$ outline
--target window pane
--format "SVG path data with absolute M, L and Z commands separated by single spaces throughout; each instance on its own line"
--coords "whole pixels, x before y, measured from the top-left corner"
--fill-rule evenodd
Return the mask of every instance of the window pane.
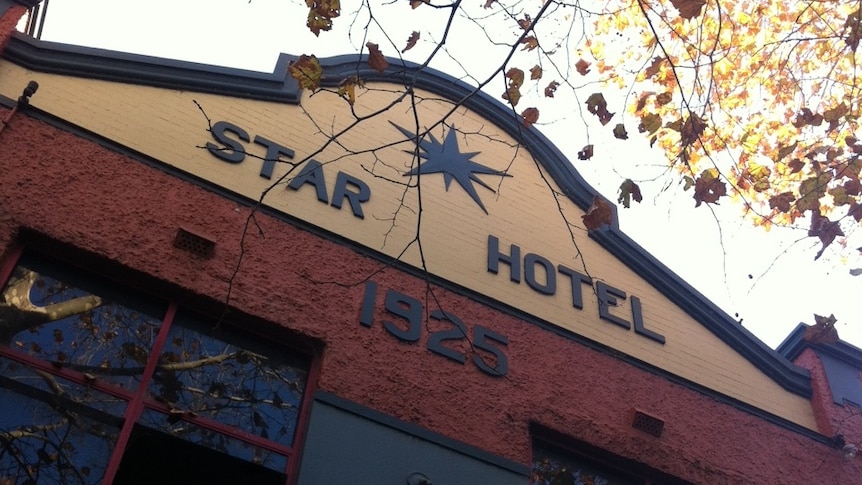
M 265 348 L 223 329 L 214 337 L 212 325 L 208 327 L 188 315 L 178 315 L 171 329 L 150 388 L 151 395 L 179 411 L 190 412 L 288 446 L 292 444 L 301 401 L 306 382 L 307 364 L 301 361 L 290 361 L 288 352 Z
M 153 304 L 121 297 L 114 292 L 85 280 L 71 270 L 30 260 L 22 260 L 3 289 L 0 305 L 0 343 L 43 360 L 50 361 L 81 372 L 95 378 L 103 379 L 131 390 L 135 388 L 165 311 Z
M 120 419 L 95 410 L 89 409 L 79 403 L 76 398 L 93 394 L 77 384 L 46 374 L 46 382 L 57 379 L 56 383 L 50 383 L 48 387 L 56 390 L 43 390 L 44 386 L 30 386 L 23 377 L 19 380 L 0 375 L 0 476 L 14 483 L 77 484 L 96 484 L 100 483 L 119 431 Z M 59 388 L 66 390 L 69 396 L 78 396 L 70 399 L 65 392 L 57 392 Z
M 169 437 L 179 438 L 188 442 L 238 458 L 256 465 L 260 465 L 283 474 L 287 465 L 287 456 L 273 452 L 226 435 L 182 420 L 175 419 L 153 410 L 145 410 L 139 423 L 149 428 L 160 431 Z M 160 433 L 150 433 L 151 439 L 155 439 Z M 165 442 L 166 437 L 159 440 Z
M 624 476 L 612 470 L 607 470 L 575 455 L 569 455 L 544 448 L 534 448 L 533 466 L 531 484 L 536 485 L 635 485 L 642 484 L 643 480 L 634 480 Z
M 52 402 L 61 397 L 66 407 L 73 406 L 77 409 L 81 407 L 90 407 L 107 414 L 112 415 L 119 419 L 123 417 L 127 402 L 122 399 L 96 390 L 89 386 L 76 383 L 55 375 L 33 369 L 24 364 L 0 356 L 0 378 L 6 383 L 7 387 L 11 386 L 21 390 L 28 390 L 32 389 L 31 394 L 37 391 L 38 396 L 44 396 Z M 0 401 L 0 414 L 4 413 L 7 406 L 5 402 Z

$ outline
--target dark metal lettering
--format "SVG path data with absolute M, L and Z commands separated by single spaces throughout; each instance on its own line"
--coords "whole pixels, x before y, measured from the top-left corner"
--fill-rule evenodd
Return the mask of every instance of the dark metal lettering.
M 485 351 L 493 355 L 496 361 L 496 366 L 492 367 L 487 364 L 482 356 L 476 353 L 473 354 L 472 359 L 474 363 L 479 369 L 488 374 L 495 377 L 507 375 L 508 369 L 508 361 L 507 356 L 504 351 L 493 344 L 496 343 L 504 346 L 508 346 L 508 338 L 482 326 L 474 326 L 474 335 L 473 346 L 477 349 Z
M 354 216 L 364 220 L 364 215 L 361 207 L 361 203 L 366 202 L 370 199 L 371 191 L 369 187 L 361 180 L 339 171 L 337 177 L 331 203 L 332 206 L 341 209 L 343 201 L 346 199 L 350 206 Z M 355 187 L 357 191 L 348 190 L 348 185 Z
M 455 315 L 439 310 L 434 310 L 429 316 L 436 320 L 449 322 L 452 326 L 448 329 L 435 331 L 430 333 L 427 347 L 430 351 L 464 365 L 467 357 L 462 353 L 443 345 L 442 341 L 463 341 L 467 335 L 466 325 Z
M 641 301 L 637 296 L 630 296 L 632 311 L 632 315 L 635 332 L 640 335 L 665 345 L 666 341 L 664 336 L 646 328 L 645 328 L 643 319 Z
M 231 123 L 224 121 L 218 121 L 212 127 L 210 132 L 215 140 L 222 145 L 217 145 L 210 142 L 206 142 L 206 147 L 212 155 L 226 162 L 236 164 L 241 163 L 245 157 L 245 148 L 240 142 L 227 136 L 228 133 L 232 134 L 240 140 L 247 142 L 250 140 L 248 133 L 241 128 Z
M 524 258 L 524 272 L 525 280 L 531 288 L 541 293 L 548 295 L 554 295 L 556 291 L 556 274 L 554 266 L 550 261 L 543 257 L 529 252 Z M 545 283 L 541 284 L 537 281 L 535 271 L 536 265 L 543 266 L 545 274 Z
M 300 172 L 287 186 L 294 190 L 298 190 L 305 184 L 309 184 L 314 186 L 316 190 L 317 198 L 320 202 L 328 203 L 324 173 L 322 169 L 322 165 L 318 162 L 312 159 L 307 162 Z
M 403 330 L 393 322 L 389 321 L 384 321 L 384 328 L 391 334 L 400 340 L 407 342 L 415 342 L 419 340 L 422 326 L 422 310 L 423 306 L 420 301 L 391 289 L 387 291 L 385 301 L 385 309 L 390 313 L 401 317 L 407 321 L 408 325 L 406 330 Z
M 597 281 L 596 286 L 599 309 L 599 316 L 603 319 L 627 329 L 632 328 L 629 322 L 610 313 L 610 308 L 618 305 L 617 297 L 624 300 L 626 297 L 626 293 L 618 289 L 608 285 L 601 281 Z
M 499 241 L 497 237 L 489 234 L 488 241 L 488 247 L 487 270 L 492 273 L 498 274 L 499 268 L 499 262 L 510 265 L 510 280 L 519 284 L 521 279 L 520 272 L 520 248 L 515 245 L 511 245 L 509 255 L 501 254 L 499 250 Z
M 267 139 L 257 134 L 254 139 L 254 143 L 264 146 L 266 150 L 261 171 L 260 176 L 268 179 L 272 178 L 274 167 L 277 161 L 280 161 L 280 156 L 283 155 L 288 158 L 293 159 L 295 154 L 293 150 L 289 148 Z
M 373 322 L 374 309 L 375 305 L 378 285 L 374 281 L 368 280 L 366 283 L 360 315 L 360 324 L 367 327 L 371 327 Z
M 583 309 L 583 297 L 581 285 L 583 284 L 592 287 L 592 279 L 586 275 L 571 269 L 563 265 L 559 265 L 557 269 L 558 272 L 569 277 L 571 282 L 572 294 L 572 306 L 578 309 Z

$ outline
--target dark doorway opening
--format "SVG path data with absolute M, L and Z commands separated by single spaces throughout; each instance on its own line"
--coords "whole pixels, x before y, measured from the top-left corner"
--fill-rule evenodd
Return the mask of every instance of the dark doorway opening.
M 179 438 L 151 430 L 141 426 L 136 426 L 133 432 L 113 485 L 223 485 L 250 484 L 263 485 L 285 485 L 286 475 L 264 467 Z

